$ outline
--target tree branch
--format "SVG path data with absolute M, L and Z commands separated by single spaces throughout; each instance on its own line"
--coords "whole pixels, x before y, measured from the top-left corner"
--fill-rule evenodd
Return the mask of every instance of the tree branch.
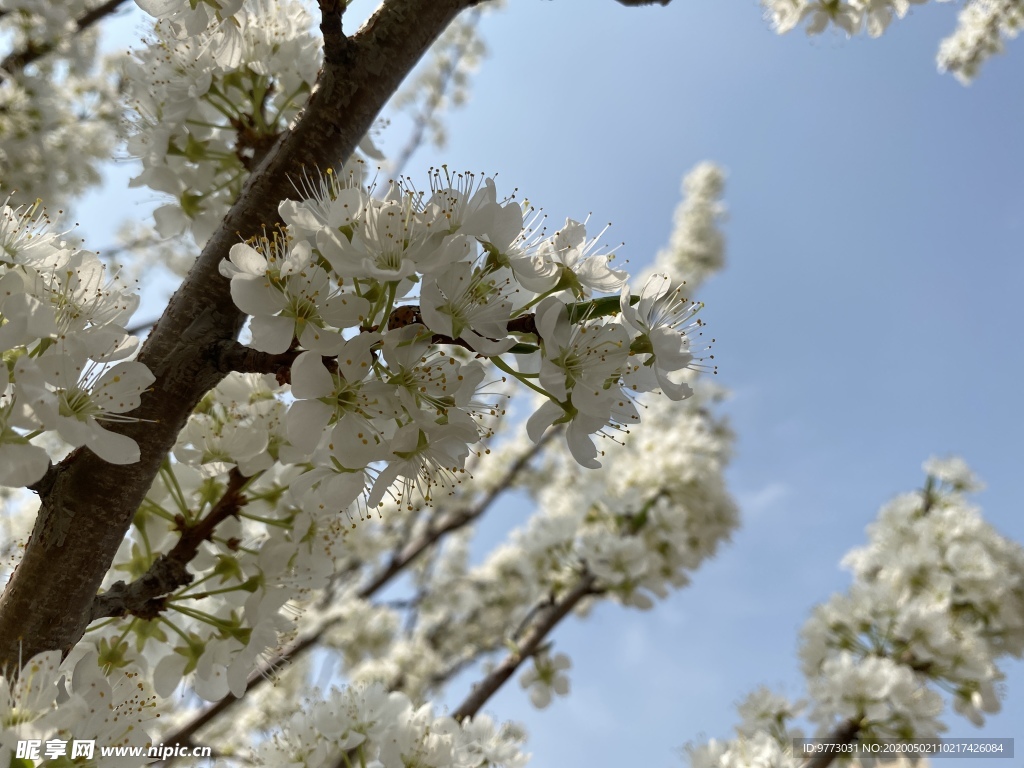
M 500 495 L 511 487 L 517 477 L 560 430 L 551 428 L 539 441 L 518 457 L 494 486 L 470 509 L 454 513 L 435 529 L 427 531 L 394 555 L 388 565 L 358 590 L 357 597 L 368 600 L 413 562 L 419 555 L 445 535 L 460 528 L 481 517 Z M 277 671 L 317 645 L 326 633 L 341 621 L 336 617 L 326 621 L 313 632 L 277 655 L 250 676 L 247 683 L 246 694 L 272 679 Z M 197 732 L 236 704 L 241 699 L 230 694 L 207 708 L 188 723 L 163 739 L 165 743 L 190 743 Z
M 454 47 L 454 51 L 440 72 L 439 79 L 439 87 L 428 98 L 423 108 L 415 117 L 414 126 L 409 139 L 401 151 L 397 160 L 392 166 L 391 172 L 395 177 L 400 176 L 411 157 L 422 143 L 425 130 L 433 115 L 438 110 L 462 59 L 466 54 L 473 36 L 469 35 L 458 42 Z M 478 25 L 481 17 L 481 9 L 475 8 L 467 25 L 471 31 Z
M 226 374 L 232 372 L 274 374 L 280 384 L 290 383 L 290 369 L 295 360 L 303 350 L 294 348 L 282 353 L 273 354 L 259 351 L 241 344 L 234 340 L 225 340 L 218 343 L 216 361 L 219 370 Z M 324 358 L 326 363 L 329 358 Z
M 838 745 L 846 745 L 852 743 L 856 738 L 860 730 L 859 720 L 851 719 L 840 724 L 826 739 L 826 743 Z M 812 758 L 805 763 L 803 768 L 826 768 L 842 753 L 836 752 L 823 752 Z
M 154 619 L 165 608 L 165 598 L 179 588 L 191 583 L 194 577 L 187 566 L 197 554 L 202 542 L 209 540 L 220 523 L 236 514 L 247 501 L 241 492 L 249 481 L 236 467 L 230 471 L 226 491 L 205 517 L 193 525 L 186 524 L 184 519 L 180 519 L 181 536 L 169 552 L 158 557 L 143 576 L 128 584 L 122 581 L 116 582 L 105 592 L 96 596 L 92 606 L 90 621 L 129 614 L 145 619 Z
M 363 599 L 370 597 L 410 564 L 421 554 L 445 535 L 461 528 L 480 517 L 502 493 L 510 487 L 519 474 L 560 430 L 551 429 L 535 444 L 515 461 L 502 477 L 500 481 L 472 508 L 453 513 L 436 527 L 430 526 L 420 536 L 394 555 L 388 565 L 359 591 L 358 596 Z
M 38 43 L 29 43 L 24 49 L 10 53 L 0 62 L 0 83 L 4 80 L 7 75 L 19 72 L 27 65 L 36 61 L 54 50 L 66 37 Z M 75 28 L 73 34 L 79 34 L 92 26 L 105 17 L 115 12 L 127 0 L 108 0 L 85 13 L 75 21 Z
M 585 571 L 573 589 L 554 601 L 547 607 L 538 612 L 538 618 L 518 645 L 517 650 L 509 655 L 477 685 L 457 709 L 451 714 L 459 722 L 476 715 L 489 698 L 513 675 L 521 664 L 537 652 L 548 633 L 586 597 L 595 593 L 594 585 L 597 578 L 591 573 Z
M 348 40 L 342 30 L 342 19 L 346 6 L 346 0 L 318 0 L 321 13 L 321 23 L 320 27 L 324 42 L 324 50 L 325 60 L 333 65 L 341 64 L 345 61 L 348 50 Z
M 52 487 L 42 495 L 40 511 L 21 560 L 0 599 L 0 668 L 13 668 L 17 662 L 49 649 L 70 650 L 84 634 L 96 593 L 135 514 L 163 460 L 196 404 L 224 375 L 216 363 L 218 343 L 236 338 L 245 318 L 232 303 L 228 282 L 217 270 L 232 245 L 279 223 L 278 204 L 309 170 L 329 166 L 348 157 L 407 73 L 469 0 L 386 0 L 360 31 L 349 39 L 344 63 L 327 60 L 300 119 L 278 141 L 246 183 L 238 199 L 210 240 L 143 346 L 138 360 L 148 365 L 157 379 L 132 415 L 141 421 L 118 424 L 115 430 L 138 441 L 141 461 L 128 465 L 109 465 L 86 449 L 76 450 L 59 466 Z

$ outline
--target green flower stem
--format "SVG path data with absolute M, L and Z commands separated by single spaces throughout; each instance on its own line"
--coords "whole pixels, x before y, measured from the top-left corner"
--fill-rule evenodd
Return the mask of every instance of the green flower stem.
M 236 551 L 255 556 L 259 554 L 259 550 L 240 546 L 238 546 Z M 210 541 L 222 544 L 226 546 L 229 544 L 229 540 L 223 537 L 213 536 Z
M 190 617 L 219 629 L 224 630 L 228 630 L 232 628 L 231 626 L 219 618 L 208 613 L 179 605 L 169 603 L 168 607 Z
M 547 391 L 529 381 L 526 374 L 521 374 L 510 367 L 502 358 L 497 356 L 488 358 L 496 367 L 519 381 L 526 386 L 554 401 L 557 402 Z
M 190 590 L 217 576 L 217 573 L 211 573 L 197 580 L 195 580 L 177 593 L 169 597 L 168 599 L 176 599 L 180 597 L 190 597 L 193 595 L 185 594 Z
M 122 617 L 112 617 L 99 622 L 89 625 L 85 631 L 87 633 L 95 631 L 106 627 L 121 620 Z
M 290 108 L 295 107 L 295 98 L 304 92 L 308 91 L 308 87 L 303 83 L 290 94 L 286 98 L 279 108 L 275 119 L 275 123 L 279 121 L 282 115 Z
M 163 614 L 160 614 L 158 619 L 172 629 L 177 634 L 184 640 L 186 644 L 190 645 L 192 641 L 190 637 L 179 627 L 172 621 Z
M 247 519 L 267 525 L 282 528 L 290 528 L 291 524 L 289 521 L 285 520 L 269 518 L 250 513 L 239 511 L 238 515 Z
M 512 314 L 512 318 L 518 317 L 547 297 L 560 290 L 556 287 L 545 292 L 537 296 L 522 307 L 517 310 Z
M 178 507 L 179 511 L 188 522 L 191 510 L 185 499 L 184 493 L 177 480 L 169 461 L 165 461 L 161 467 L 160 472 L 169 491 L 171 496 L 175 501 Z
M 160 505 L 147 499 L 140 508 L 140 511 L 144 510 L 148 513 L 155 515 L 160 518 L 172 523 L 174 522 L 174 515 L 165 509 Z
M 124 641 L 139 620 L 137 617 L 133 617 L 123 632 L 117 639 L 113 646 L 115 648 L 119 647 Z
M 209 590 L 199 593 L 180 593 L 169 597 L 167 603 L 189 599 L 199 599 L 240 590 L 244 582 L 242 583 L 218 589 Z

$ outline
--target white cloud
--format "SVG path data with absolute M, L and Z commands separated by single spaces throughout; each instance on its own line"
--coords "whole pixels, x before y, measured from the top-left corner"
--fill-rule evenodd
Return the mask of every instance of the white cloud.
M 772 482 L 759 489 L 748 491 L 738 491 L 736 495 L 738 503 L 746 521 L 754 520 L 774 511 L 779 503 L 791 496 L 791 488 L 787 484 L 779 482 Z

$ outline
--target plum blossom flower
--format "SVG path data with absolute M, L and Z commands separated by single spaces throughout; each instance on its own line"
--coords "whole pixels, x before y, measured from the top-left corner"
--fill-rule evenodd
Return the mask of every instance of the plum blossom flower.
M 559 400 L 565 400 L 570 392 L 579 384 L 603 389 L 605 384 L 619 377 L 629 353 L 629 339 L 623 326 L 613 322 L 596 322 L 574 324 L 569 321 L 567 306 L 555 297 L 548 297 L 537 306 L 536 323 L 543 353 L 539 380 L 544 389 Z
M 367 501 L 369 508 L 377 506 L 398 479 L 402 479 L 401 488 L 394 494 L 397 500 L 409 499 L 413 488 L 418 488 L 428 502 L 434 497 L 434 487 L 449 490 L 458 484 L 469 450 L 464 430 L 455 425 L 441 424 L 422 426 L 417 423 L 410 423 L 400 428 L 390 440 L 388 446 L 388 465 L 378 475 Z
M 585 224 L 568 218 L 564 226 L 550 237 L 541 242 L 529 261 L 518 260 L 517 278 L 524 287 L 537 293 L 543 293 L 554 289 L 569 290 L 578 298 L 582 298 L 592 291 L 607 292 L 618 291 L 627 277 L 626 272 L 610 269 L 610 254 L 591 253 L 596 249 L 597 238 L 588 241 Z
M 0 209 L 0 264 L 17 264 L 40 268 L 55 267 L 60 265 L 71 255 L 71 249 L 61 240 L 59 235 L 50 231 L 50 220 L 38 199 L 34 205 L 11 208 L 8 203 L 11 199 L 9 195 Z
M 420 308 L 424 322 L 431 330 L 450 338 L 463 340 L 475 351 L 488 355 L 498 355 L 508 351 L 516 342 L 508 337 L 507 327 L 513 303 L 508 298 L 513 289 L 509 280 L 500 281 L 466 262 L 456 262 L 443 272 L 425 279 L 421 292 Z
M 568 695 L 570 686 L 568 677 L 561 673 L 571 668 L 571 661 L 568 656 L 562 653 L 550 656 L 546 653 L 540 653 L 533 657 L 533 666 L 524 673 L 520 679 L 521 686 L 529 691 L 531 703 L 539 709 L 544 709 L 552 702 L 553 693 L 562 696 Z
M 100 422 L 129 422 L 138 420 L 126 414 L 140 406 L 141 395 L 156 379 L 144 364 L 132 361 L 120 362 L 105 370 L 96 364 L 88 362 L 80 351 L 72 349 L 45 355 L 38 362 L 40 376 L 53 390 L 40 386 L 39 381 L 25 383 L 26 403 L 37 415 L 46 428 L 56 430 L 64 440 L 76 447 L 85 445 L 105 461 L 116 464 L 129 464 L 139 460 L 139 448 L 134 439 L 109 431 Z
M 973 472 L 962 458 L 953 456 L 943 457 L 932 456 L 924 462 L 923 467 L 925 473 L 947 484 L 957 491 L 966 492 L 976 492 L 983 489 L 984 485 Z
M 326 354 L 336 354 L 345 341 L 339 330 L 355 326 L 369 311 L 369 303 L 360 296 L 333 288 L 327 271 L 312 262 L 312 248 L 305 240 L 288 244 L 284 237 L 261 241 L 263 253 L 244 243 L 232 247 L 229 261 L 222 262 L 220 272 L 231 279 L 232 298 L 240 309 L 253 317 L 251 328 L 254 348 L 271 353 L 281 353 L 287 350 L 295 337 L 305 347 Z
M 49 465 L 48 455 L 43 448 L 33 445 L 23 433 L 38 426 L 34 416 L 17 402 L 18 398 L 17 389 L 11 383 L 7 365 L 0 363 L 0 486 L 23 487 L 34 483 L 43 477 Z M 20 372 L 31 371 L 26 378 L 40 378 L 34 362 L 22 359 L 17 367 Z
M 362 333 L 344 342 L 337 356 L 337 372 L 328 371 L 318 353 L 304 352 L 298 356 L 292 366 L 292 393 L 296 398 L 287 415 L 287 432 L 292 444 L 302 450 L 312 451 L 319 442 L 325 429 L 348 415 L 354 417 L 345 424 L 350 430 L 358 423 L 357 433 L 366 433 L 368 442 L 360 459 L 354 454 L 349 460 L 363 462 L 346 464 L 347 468 L 356 469 L 375 459 L 368 443 L 381 444 L 380 428 L 373 426 L 373 420 L 397 416 L 399 412 L 391 395 L 390 388 L 373 375 L 371 349 L 381 342 L 381 335 L 374 333 Z
M 620 308 L 624 321 L 640 334 L 631 344 L 631 351 L 650 354 L 644 365 L 652 369 L 662 390 L 670 399 L 679 400 L 691 396 L 693 391 L 689 384 L 673 382 L 667 374 L 690 367 L 694 359 L 691 350 L 687 331 L 700 329 L 702 322 L 695 317 L 703 305 L 681 297 L 682 286 L 672 288 L 672 280 L 666 275 L 655 275 L 650 278 L 641 293 L 638 303 L 634 306 L 631 302 L 628 286 L 623 288 L 620 299 Z
M 350 233 L 359 223 L 367 206 L 373 204 L 364 189 L 354 185 L 354 180 L 343 175 L 348 181 L 339 181 L 338 174 L 330 172 L 321 183 L 321 188 L 313 191 L 313 196 L 303 201 L 284 200 L 280 203 L 279 212 L 289 227 L 289 231 L 295 235 L 311 236 L 315 239 L 316 233 L 325 229 L 339 234 Z
M 505 208 L 509 206 L 518 211 L 518 206 L 513 203 L 503 205 L 498 203 L 496 189 L 493 178 L 483 177 L 478 182 L 475 173 L 460 173 L 453 175 L 444 167 L 433 171 L 430 182 L 433 193 L 424 205 L 424 209 L 432 218 L 445 226 L 450 234 L 457 233 L 479 238 L 494 237 Z
M 428 220 L 418 208 L 417 199 L 396 189 L 384 200 L 368 199 L 356 226 L 351 230 L 327 227 L 320 229 L 316 236 L 317 247 L 337 274 L 344 278 L 374 279 L 384 283 L 402 281 L 435 262 L 444 263 L 449 260 L 445 246 L 448 244 L 433 237 Z

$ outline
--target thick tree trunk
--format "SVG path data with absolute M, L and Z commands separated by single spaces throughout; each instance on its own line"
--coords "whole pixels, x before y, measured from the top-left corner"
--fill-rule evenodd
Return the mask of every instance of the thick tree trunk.
M 242 194 L 208 244 L 148 338 L 139 357 L 156 375 L 156 382 L 133 415 L 144 421 L 121 425 L 117 430 L 137 440 L 141 450 L 141 462 L 124 466 L 108 465 L 86 449 L 77 450 L 44 478 L 40 491 L 42 506 L 24 555 L 0 599 L 0 670 L 14 670 L 19 662 L 48 649 L 70 650 L 84 634 L 94 598 L 120 544 L 161 463 L 198 400 L 225 375 L 217 367 L 217 343 L 236 337 L 244 319 L 231 302 L 228 282 L 218 274 L 218 267 L 232 245 L 278 222 L 277 206 L 305 173 L 332 165 L 349 156 L 397 87 L 434 40 L 464 7 L 474 4 L 474 0 L 388 0 L 354 37 L 343 38 L 337 0 L 323 0 L 326 63 L 305 111 L 293 129 L 284 135 L 248 180 Z

